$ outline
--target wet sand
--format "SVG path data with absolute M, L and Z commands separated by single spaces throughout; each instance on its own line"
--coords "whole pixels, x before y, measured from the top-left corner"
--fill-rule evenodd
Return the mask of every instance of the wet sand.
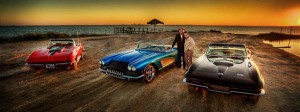
M 255 36 L 203 32 L 201 33 L 190 33 L 191 37 L 196 41 L 197 49 L 194 56 L 194 60 L 202 55 L 202 51 L 208 43 L 213 42 L 245 43 L 254 54 L 253 58 L 265 79 L 265 85 L 266 95 L 262 96 L 260 100 L 257 104 L 247 101 L 245 96 L 233 94 L 231 95 L 209 92 L 206 98 L 202 98 L 198 93 L 192 93 L 188 92 L 187 87 L 183 82 L 183 69 L 172 68 L 160 72 L 151 83 L 147 84 L 140 80 L 134 81 L 129 81 L 112 78 L 100 72 L 98 62 L 99 58 L 118 52 L 135 48 L 138 40 L 148 39 L 161 40 L 168 44 L 172 44 L 175 35 L 171 33 L 139 35 L 116 35 L 96 37 L 87 37 L 78 39 L 85 45 L 85 60 L 80 60 L 77 71 L 64 69 L 50 70 L 41 70 L 34 72 L 28 72 L 29 68 L 24 65 L 24 61 L 32 51 L 46 47 L 48 41 L 34 41 L 11 43 L 5 43 L 0 45 L 0 76 L 13 75 L 0 79 L 0 111 L 84 111 L 151 111 L 231 111 L 300 111 L 300 58 L 264 43 L 260 39 Z

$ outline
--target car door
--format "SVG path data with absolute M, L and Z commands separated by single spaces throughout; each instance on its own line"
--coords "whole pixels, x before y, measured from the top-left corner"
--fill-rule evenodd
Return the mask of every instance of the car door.
M 171 47 L 171 50 L 167 50 L 164 52 L 162 52 L 163 55 L 161 59 L 160 58 L 161 67 L 164 68 L 171 65 L 171 64 L 175 63 L 176 59 L 177 53 L 176 49 L 172 49 Z

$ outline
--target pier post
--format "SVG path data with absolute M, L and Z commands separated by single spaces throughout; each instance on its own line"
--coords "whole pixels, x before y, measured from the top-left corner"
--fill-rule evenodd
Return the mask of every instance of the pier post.
M 146 33 L 144 31 L 144 29 L 143 27 L 142 34 Z
M 290 36 L 292 33 L 292 27 L 291 25 L 290 32 Z

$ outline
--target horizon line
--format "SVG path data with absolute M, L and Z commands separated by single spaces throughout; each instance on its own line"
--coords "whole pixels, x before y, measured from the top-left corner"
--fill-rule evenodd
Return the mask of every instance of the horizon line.
M 0 25 L 1 27 L 10 26 L 118 26 L 122 25 L 121 26 L 125 25 L 123 26 L 130 25 L 137 26 L 141 25 L 142 26 L 147 26 L 145 25 L 153 26 L 149 24 L 94 24 L 95 25 L 91 24 L 85 24 L 87 25 L 81 24 L 76 24 L 78 25 L 74 24 L 73 25 L 71 24 L 67 24 L 63 25 L 65 24 L 58 25 L 60 24 L 53 25 L 49 25 L 43 24 L 45 25 L 40 24 L 42 25 Z M 167 26 L 252 26 L 267 27 L 300 27 L 300 25 L 203 25 L 187 24 L 157 24 L 160 26 L 166 25 Z

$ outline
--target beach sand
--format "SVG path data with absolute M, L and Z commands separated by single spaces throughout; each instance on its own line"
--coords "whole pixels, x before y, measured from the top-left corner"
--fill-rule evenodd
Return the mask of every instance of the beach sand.
M 99 71 L 99 59 L 110 54 L 135 48 L 138 40 L 142 40 L 146 39 L 153 40 L 161 40 L 167 44 L 172 44 L 175 34 L 167 32 L 160 34 L 151 34 L 143 35 L 139 34 L 131 35 L 116 35 L 96 37 L 86 37 L 77 39 L 85 45 L 85 60 L 80 60 L 77 71 L 64 69 L 50 70 L 41 70 L 34 72 L 29 72 L 29 68 L 24 65 L 24 61 L 31 52 L 38 49 L 46 48 L 48 40 L 10 43 L 5 43 L 0 45 L 0 78 L 0 94 L 1 98 L 0 111 L 98 111 L 172 111 L 270 111 L 300 111 L 300 57 L 293 55 L 264 43 L 257 36 L 249 35 L 240 35 L 217 33 L 203 32 L 190 34 L 195 41 L 197 46 L 193 59 L 196 59 L 203 54 L 202 52 L 206 47 L 208 43 L 214 42 L 245 43 L 254 54 L 253 58 L 265 79 L 265 85 L 266 95 L 262 96 L 259 102 L 255 104 L 246 100 L 246 96 L 233 94 L 231 95 L 209 92 L 206 98 L 202 98 L 198 93 L 192 93 L 188 92 L 187 87 L 182 81 L 184 76 L 182 69 L 172 68 L 160 72 L 151 83 L 147 84 L 139 80 L 135 81 L 129 81 L 112 78 L 104 74 Z

